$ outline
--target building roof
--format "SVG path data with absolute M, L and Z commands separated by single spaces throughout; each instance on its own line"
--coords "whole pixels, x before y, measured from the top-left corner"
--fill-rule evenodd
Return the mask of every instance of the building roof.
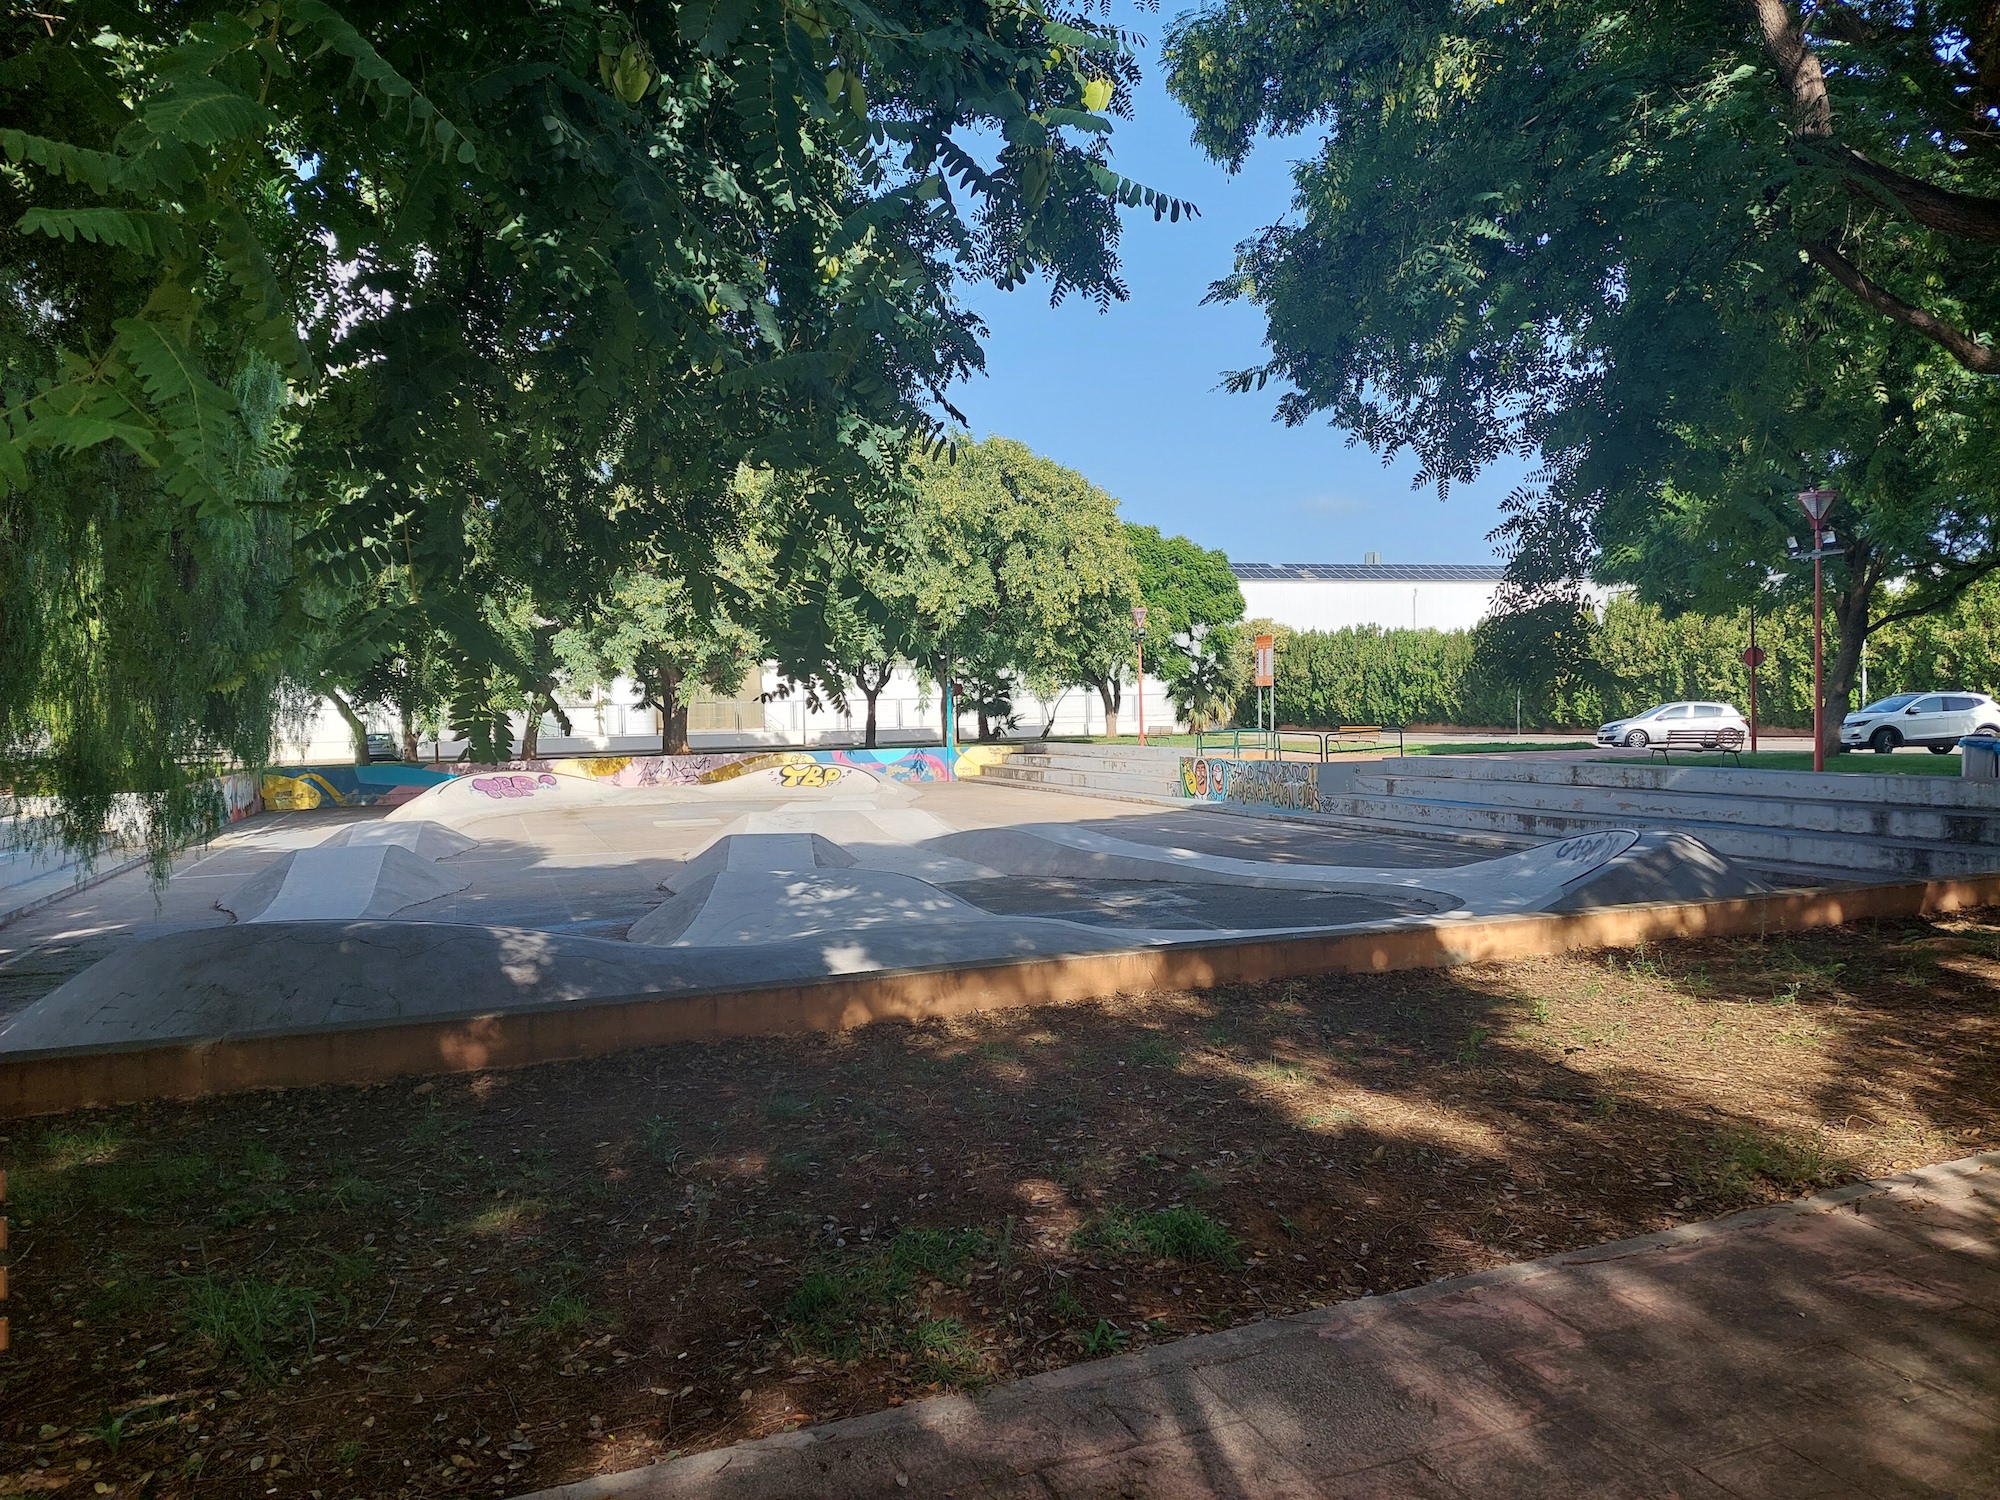
M 1503 565 L 1273 563 L 1230 563 L 1235 576 L 1242 581 L 1295 581 L 1457 583 L 1499 583 L 1507 573 Z

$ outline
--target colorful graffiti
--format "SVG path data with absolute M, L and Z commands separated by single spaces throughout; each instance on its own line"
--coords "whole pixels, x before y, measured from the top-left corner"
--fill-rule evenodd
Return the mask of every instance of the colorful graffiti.
M 1319 810 L 1317 762 L 1244 761 L 1183 757 L 1180 762 L 1183 794 L 1191 799 L 1270 806 L 1290 810 L 1315 811 Z
M 471 777 L 478 791 L 496 798 L 531 797 L 536 788 L 554 785 L 554 777 L 578 777 L 627 788 L 711 785 L 760 772 L 795 767 L 864 771 L 900 783 L 931 783 L 974 776 L 1018 751 L 1012 744 L 957 747 L 950 768 L 939 747 L 716 752 L 681 755 L 621 755 L 513 761 L 500 764 L 454 763 L 428 766 L 389 762 L 360 766 L 346 764 L 274 769 L 251 781 L 271 811 L 303 811 L 325 806 L 396 805 L 443 781 Z M 800 770 L 782 784 L 801 787 L 831 786 L 841 778 L 838 773 L 817 780 Z
M 473 789 L 495 800 L 527 798 L 535 795 L 537 791 L 557 786 L 558 780 L 554 774 L 544 773 L 538 775 L 512 774 L 472 777 L 471 784 Z
M 348 805 L 354 798 L 338 789 L 327 777 L 317 772 L 308 771 L 296 776 L 266 774 L 262 781 L 261 792 L 265 808 L 274 811 L 303 811 L 315 809 L 325 804 Z
M 1221 801 L 1226 799 L 1227 775 L 1230 762 L 1217 760 L 1213 761 L 1205 757 L 1182 757 L 1180 761 L 1181 778 L 1183 795 L 1196 800 Z

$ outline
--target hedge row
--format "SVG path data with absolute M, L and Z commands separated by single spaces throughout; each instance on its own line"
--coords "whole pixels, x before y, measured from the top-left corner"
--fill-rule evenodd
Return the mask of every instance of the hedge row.
M 1433 724 L 1512 727 L 1516 717 L 1516 688 L 1503 671 L 1481 663 L 1477 632 L 1366 628 L 1300 633 L 1279 628 L 1276 658 L 1276 708 L 1281 725 L 1329 726 L 1341 723 Z M 1731 616 L 1685 615 L 1671 620 L 1654 607 L 1615 597 L 1590 635 L 1589 670 L 1572 674 L 1567 686 L 1522 695 L 1521 720 L 1528 729 L 1582 729 L 1677 698 L 1716 699 L 1747 707 L 1747 670 L 1739 658 L 1750 637 L 1748 611 Z M 1885 627 L 1870 639 L 1867 656 L 1869 697 L 1907 690 L 1958 688 L 2000 694 L 2000 578 L 1974 587 L 1949 612 Z M 1812 649 L 1810 610 L 1791 608 L 1759 614 L 1756 637 L 1768 656 L 1758 675 L 1759 720 L 1775 727 L 1809 727 Z M 1248 700 L 1239 706 L 1239 722 L 1255 720 Z

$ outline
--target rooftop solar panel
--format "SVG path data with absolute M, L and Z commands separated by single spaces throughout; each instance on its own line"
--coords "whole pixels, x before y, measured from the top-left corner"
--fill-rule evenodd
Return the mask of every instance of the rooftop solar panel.
M 1281 563 L 1231 563 L 1232 570 L 1239 580 L 1372 582 L 1497 583 L 1505 579 L 1506 569 L 1500 565 Z

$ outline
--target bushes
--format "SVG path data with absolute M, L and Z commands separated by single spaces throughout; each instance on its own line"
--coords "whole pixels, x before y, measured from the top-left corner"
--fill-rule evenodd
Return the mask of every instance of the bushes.
M 1490 648 L 1482 659 L 1479 632 L 1358 627 L 1329 632 L 1296 632 L 1276 627 L 1276 710 L 1279 724 L 1323 727 L 1346 723 L 1512 727 L 1515 714 L 1515 680 Z M 1623 594 L 1610 602 L 1591 634 L 1591 672 L 1522 693 L 1523 728 L 1582 729 L 1673 699 L 1717 698 L 1747 709 L 1747 672 L 1739 658 L 1749 639 L 1749 614 L 1667 616 Z M 1871 638 L 1868 653 L 1870 698 L 1897 691 L 1952 687 L 1992 693 L 2000 683 L 2000 577 L 1971 588 L 1952 611 L 1886 627 Z M 1811 723 L 1811 611 L 1790 606 L 1758 615 L 1757 640 L 1768 656 L 1758 676 L 1759 721 L 1772 727 L 1805 728 Z M 1247 700 L 1239 706 L 1239 723 L 1250 711 Z

